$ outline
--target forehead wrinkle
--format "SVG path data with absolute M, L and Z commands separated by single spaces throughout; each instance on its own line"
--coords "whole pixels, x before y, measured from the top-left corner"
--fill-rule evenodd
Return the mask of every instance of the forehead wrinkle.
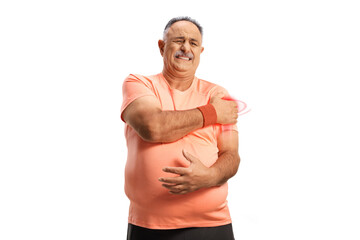
M 186 35 L 187 38 L 189 38 L 198 42 L 200 42 L 202 41 L 195 38 L 193 37 L 198 36 L 199 36 L 201 40 L 202 36 L 197 27 L 192 23 L 190 23 L 191 25 L 192 26 L 185 29 L 184 30 L 183 24 L 181 24 L 182 21 L 178 21 L 180 22 L 175 23 L 169 28 L 167 30 L 165 34 L 164 35 L 164 40 L 168 39 L 169 38 L 173 39 L 183 37 L 184 39 Z M 168 35 L 177 35 L 177 37 L 173 37 Z M 180 23 L 180 27 L 179 24 L 176 23 Z

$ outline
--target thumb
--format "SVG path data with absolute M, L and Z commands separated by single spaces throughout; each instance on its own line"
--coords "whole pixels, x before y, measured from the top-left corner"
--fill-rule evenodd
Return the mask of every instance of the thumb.
M 222 98 L 226 96 L 225 95 L 223 92 L 219 92 L 217 93 L 212 97 Z
M 193 163 L 196 158 L 187 152 L 186 152 L 184 148 L 182 151 L 184 157 L 191 163 Z

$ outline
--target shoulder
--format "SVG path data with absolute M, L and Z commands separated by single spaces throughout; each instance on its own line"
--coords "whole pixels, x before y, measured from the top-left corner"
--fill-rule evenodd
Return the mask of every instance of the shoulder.
M 136 81 L 140 81 L 145 83 L 149 82 L 148 83 L 156 81 L 158 81 L 159 77 L 160 77 L 159 74 L 152 75 L 148 76 L 146 76 L 139 74 L 129 74 L 125 79 L 125 81 L 132 80 Z
M 123 86 L 128 85 L 138 85 L 136 86 L 142 85 L 152 89 L 153 87 L 159 83 L 160 79 L 160 74 L 150 75 L 151 76 L 146 76 L 139 74 L 129 74 L 125 79 L 123 83 Z

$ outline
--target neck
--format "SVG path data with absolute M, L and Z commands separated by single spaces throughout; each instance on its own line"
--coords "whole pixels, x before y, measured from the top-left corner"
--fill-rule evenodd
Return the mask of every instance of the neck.
M 182 75 L 174 74 L 170 73 L 164 69 L 162 73 L 165 79 L 168 83 L 172 89 L 176 89 L 180 91 L 184 91 L 188 89 L 191 85 L 194 79 L 194 74 Z

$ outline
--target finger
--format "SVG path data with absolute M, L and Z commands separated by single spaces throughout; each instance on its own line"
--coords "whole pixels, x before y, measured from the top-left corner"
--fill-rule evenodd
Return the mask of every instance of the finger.
M 187 152 L 183 149 L 182 152 L 185 158 L 191 163 L 192 163 L 198 160 L 196 157 Z
M 171 192 L 176 193 L 186 190 L 184 186 L 182 185 L 173 185 L 163 184 L 162 186 L 166 188 L 171 191 Z
M 169 191 L 169 193 L 176 195 L 181 195 L 186 194 L 190 192 L 189 190 L 182 190 L 184 191 L 177 192 L 173 191 Z
M 193 162 L 190 156 L 190 154 L 183 149 L 182 152 L 184 157 L 191 163 Z
M 237 103 L 238 112 L 240 112 L 246 109 L 247 106 L 246 103 L 245 103 L 242 101 L 239 100 L 235 103 Z
M 223 98 L 225 97 L 225 94 L 222 92 L 219 92 L 217 93 L 212 97 Z
M 166 168 L 161 169 L 165 172 L 177 174 L 182 175 L 187 173 L 187 168 L 177 167 L 164 167 Z
M 162 185 L 162 186 L 172 191 L 177 191 L 176 188 L 172 188 L 177 185 L 163 184 Z M 181 189 L 177 190 L 180 191 L 180 190 Z
M 170 178 L 159 178 L 158 180 L 161 182 L 168 183 L 177 184 L 184 183 L 184 181 L 182 177 L 172 177 Z

